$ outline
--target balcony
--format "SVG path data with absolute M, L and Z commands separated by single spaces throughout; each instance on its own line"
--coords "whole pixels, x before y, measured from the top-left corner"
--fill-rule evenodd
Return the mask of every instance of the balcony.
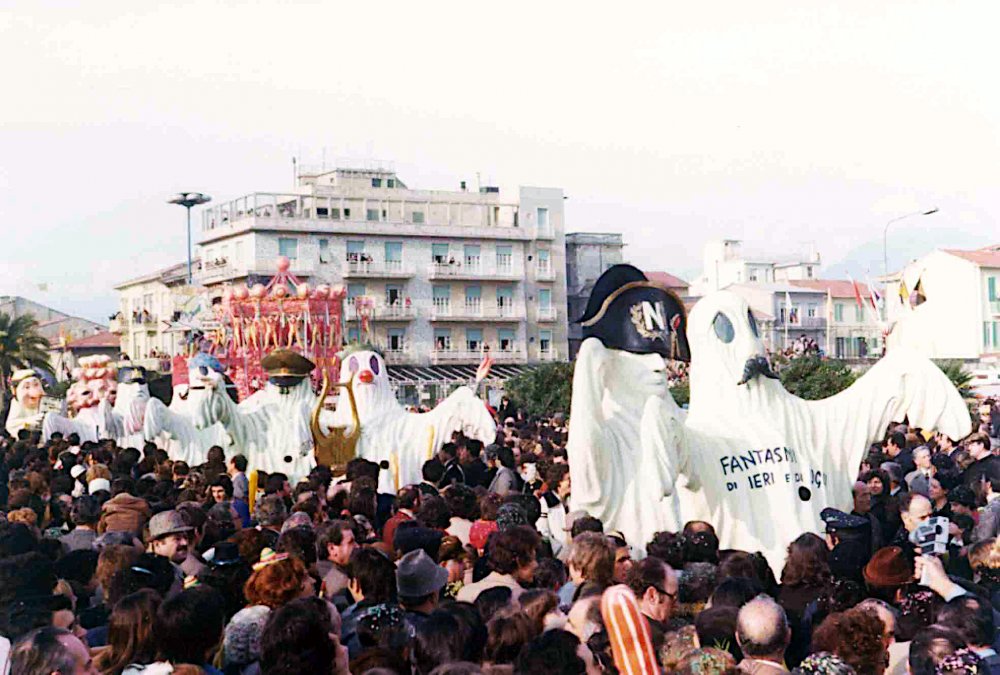
M 198 282 L 204 285 L 210 285 L 244 278 L 249 276 L 260 277 L 271 277 L 277 272 L 277 258 L 261 258 L 249 264 L 237 264 L 223 259 L 203 264 L 196 277 Z M 298 277 L 308 277 L 316 272 L 316 262 L 299 259 L 291 259 L 290 273 Z
M 431 351 L 431 359 L 434 364 L 469 363 L 479 363 L 482 359 L 487 350 L 496 363 L 523 363 L 527 360 L 524 348 L 519 345 L 513 345 L 507 349 L 497 349 L 492 347 L 475 349 L 436 348 Z
M 557 320 L 558 313 L 556 308 L 552 306 L 543 307 L 539 306 L 536 311 L 537 315 L 537 321 L 544 322 L 549 322 Z
M 416 318 L 416 310 L 412 305 L 404 301 L 391 304 L 383 303 L 378 303 L 373 307 L 370 318 L 376 321 L 408 321 Z M 345 305 L 345 319 L 349 321 L 357 320 L 361 318 L 355 305 L 349 301 Z
M 549 224 L 546 224 L 537 226 L 536 231 L 536 239 L 545 239 L 549 240 L 554 239 L 555 235 L 554 232 L 554 228 Z
M 513 263 L 509 256 L 498 257 L 497 264 L 489 265 L 479 257 L 469 257 L 461 261 L 457 259 L 447 262 L 435 262 L 430 264 L 428 268 L 428 277 L 432 280 L 504 280 L 513 281 L 523 279 L 523 273 L 521 268 Z M 506 264 L 500 258 L 507 258 Z
M 397 278 L 409 278 L 415 275 L 414 266 L 405 264 L 402 260 L 390 261 L 362 260 L 347 260 L 346 266 L 343 270 L 342 275 L 345 279 L 356 278 L 388 279 Z
M 116 317 L 109 320 L 109 332 L 118 335 L 122 334 L 125 330 L 125 322 L 122 318 Z
M 774 325 L 776 329 L 784 329 L 786 325 L 790 331 L 798 330 L 818 330 L 827 328 L 827 322 L 825 318 L 821 317 L 797 317 L 795 320 L 787 322 L 780 317 L 775 320 Z
M 542 348 L 539 351 L 539 361 L 550 362 L 559 360 L 558 351 L 552 347 Z
M 484 302 L 480 299 L 467 298 L 464 303 L 452 303 L 447 299 L 435 299 L 432 306 L 431 321 L 519 321 L 525 318 L 524 309 L 512 303 L 503 304 Z
M 555 281 L 555 273 L 553 267 L 549 261 L 542 262 L 540 260 L 536 268 L 536 280 L 541 281 Z
M 404 345 L 403 347 L 394 349 L 388 348 L 384 350 L 383 355 L 385 360 L 388 365 L 397 365 L 410 363 L 413 359 L 413 355 L 408 345 Z

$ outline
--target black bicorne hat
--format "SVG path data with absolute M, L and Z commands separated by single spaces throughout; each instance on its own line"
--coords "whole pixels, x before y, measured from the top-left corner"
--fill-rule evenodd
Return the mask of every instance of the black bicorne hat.
M 656 353 L 666 358 L 690 361 L 690 352 L 686 335 L 686 313 L 683 303 L 674 292 L 649 280 L 642 271 L 631 265 L 621 264 L 608 268 L 596 282 L 589 298 L 584 315 L 576 321 L 583 326 L 583 338 L 596 337 L 607 347 L 640 354 Z

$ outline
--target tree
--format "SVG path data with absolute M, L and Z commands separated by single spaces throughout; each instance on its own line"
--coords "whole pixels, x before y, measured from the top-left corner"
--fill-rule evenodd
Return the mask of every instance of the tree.
M 801 398 L 809 400 L 817 400 L 829 397 L 847 388 L 857 379 L 857 375 L 843 362 L 826 359 L 813 355 L 792 358 L 778 371 L 781 381 L 787 391 Z
M 958 360 L 934 360 L 935 363 L 948 378 L 964 399 L 972 398 L 973 394 L 971 387 L 973 377 L 972 373 L 966 370 L 962 361 Z
M 504 391 L 516 407 L 525 410 L 529 415 L 546 416 L 559 412 L 569 414 L 574 363 L 547 363 L 527 371 L 506 381 Z
M 35 368 L 51 374 L 47 350 L 49 346 L 48 341 L 37 332 L 38 324 L 32 315 L 24 315 L 14 318 L 5 313 L 0 313 L 0 373 L 5 383 L 16 369 Z

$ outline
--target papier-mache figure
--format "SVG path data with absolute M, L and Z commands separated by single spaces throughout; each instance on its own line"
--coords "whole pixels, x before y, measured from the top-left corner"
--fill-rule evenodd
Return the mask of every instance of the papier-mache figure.
M 81 358 L 78 367 L 74 369 L 73 374 L 76 379 L 67 392 L 67 402 L 72 418 L 55 413 L 46 414 L 42 426 L 43 440 L 48 441 L 54 433 L 59 432 L 65 437 L 73 433 L 77 434 L 82 442 L 116 437 L 115 431 L 116 427 L 113 411 L 117 390 L 117 371 L 109 356 L 97 355 Z
M 141 449 L 143 444 L 143 423 L 147 405 L 150 400 L 147 371 L 144 367 L 126 366 L 117 370 L 117 386 L 114 391 L 112 411 L 113 428 L 109 431 L 119 447 Z
M 197 428 L 195 424 L 195 404 L 198 398 L 197 393 L 193 399 L 191 393 L 214 389 L 226 390 L 224 367 L 218 359 L 206 353 L 200 352 L 188 360 L 187 382 L 174 384 L 169 408 L 158 399 L 151 398 L 146 405 L 142 429 L 144 438 L 154 442 L 167 451 L 172 459 L 186 462 L 191 466 L 197 466 L 207 461 L 208 449 L 214 446 L 222 447 L 228 456 L 239 452 L 221 423 L 216 423 L 206 428 Z
M 319 400 L 312 388 L 309 375 L 316 366 L 311 360 L 292 351 L 280 349 L 261 359 L 261 366 L 269 378 L 265 387 L 238 405 L 225 392 L 222 377 L 203 377 L 198 385 L 192 384 L 189 391 L 189 402 L 196 429 L 209 429 L 219 422 L 236 445 L 244 450 L 251 468 L 284 473 L 294 481 L 305 477 L 316 464 L 313 451 L 313 440 L 310 425 L 311 415 Z
M 14 372 L 11 378 L 11 386 L 15 397 L 11 401 L 6 424 L 6 431 L 16 438 L 19 431 L 23 429 L 34 430 L 40 430 L 44 415 L 41 409 L 41 401 L 44 394 L 42 383 L 36 372 L 30 369 L 22 369 Z
M 676 473 L 666 464 L 678 451 L 663 444 L 677 444 L 681 433 L 650 433 L 655 428 L 680 429 L 682 413 L 668 392 L 665 357 L 688 360 L 688 346 L 683 328 L 686 320 L 683 303 L 672 292 L 648 280 L 640 270 L 627 264 L 610 267 L 597 281 L 581 320 L 584 338 L 578 354 L 574 374 L 567 450 L 571 474 L 573 508 L 584 510 L 603 521 L 606 531 L 620 530 L 630 543 L 643 547 L 657 531 L 676 528 L 676 508 L 670 503 Z
M 459 431 L 469 438 L 477 439 L 486 444 L 494 442 L 497 427 L 484 402 L 467 386 L 459 387 L 428 413 L 407 412 L 393 394 L 385 361 L 380 353 L 364 346 L 350 346 L 341 355 L 340 383 L 350 385 L 361 431 L 356 450 L 358 456 L 376 462 L 388 461 L 394 485 L 383 486 L 394 491 L 400 486 L 420 483 L 422 464 L 437 452 L 443 444 L 451 440 L 453 432 Z M 348 396 L 340 395 L 333 419 L 335 426 L 351 429 L 353 425 L 352 401 Z M 477 374 L 477 384 L 489 374 L 488 364 L 483 364 Z
M 714 524 L 722 547 L 762 552 L 774 568 L 781 568 L 789 542 L 803 531 L 822 531 L 821 511 L 827 507 L 850 510 L 851 487 L 864 453 L 872 442 L 880 440 L 890 424 L 907 419 L 912 425 L 958 438 L 970 432 L 970 416 L 959 394 L 934 363 L 907 350 L 894 349 L 846 390 L 823 401 L 806 401 L 788 393 L 770 367 L 755 318 L 747 303 L 734 293 L 719 290 L 700 299 L 685 322 L 681 313 L 674 335 L 668 302 L 662 314 L 654 301 L 633 295 L 644 284 L 637 269 L 614 266 L 598 280 L 583 322 L 585 335 L 575 372 L 569 443 L 574 508 L 584 508 L 603 520 L 608 529 L 620 529 L 633 544 L 643 548 L 657 529 L 674 529 L 687 520 L 704 520 Z M 690 343 L 690 407 L 685 417 L 672 402 L 660 377 L 659 356 L 637 354 L 644 344 L 635 342 L 637 335 L 658 344 L 686 346 L 681 329 Z M 599 324 L 610 317 L 617 320 L 602 330 Z

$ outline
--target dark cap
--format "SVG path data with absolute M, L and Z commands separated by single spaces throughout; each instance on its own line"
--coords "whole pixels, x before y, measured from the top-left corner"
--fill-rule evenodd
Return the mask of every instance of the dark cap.
M 655 353 L 665 357 L 687 361 L 691 359 L 686 334 L 686 313 L 683 303 L 675 293 L 648 279 L 643 272 L 633 266 L 622 264 L 609 267 L 597 280 L 589 298 L 585 312 L 577 321 L 583 326 L 583 338 L 596 337 L 607 347 L 639 354 Z
M 869 521 L 865 518 L 851 514 L 846 513 L 837 509 L 827 507 L 821 511 L 820 516 L 826 525 L 827 531 L 850 530 L 861 529 L 870 527 Z
M 119 369 L 117 373 L 117 381 L 122 384 L 135 383 L 142 384 L 148 382 L 148 375 L 146 369 L 140 366 L 126 366 Z
M 315 364 L 307 358 L 290 350 L 280 349 L 272 352 L 261 360 L 261 367 L 275 384 L 284 385 L 293 384 L 308 376 L 315 369 Z

